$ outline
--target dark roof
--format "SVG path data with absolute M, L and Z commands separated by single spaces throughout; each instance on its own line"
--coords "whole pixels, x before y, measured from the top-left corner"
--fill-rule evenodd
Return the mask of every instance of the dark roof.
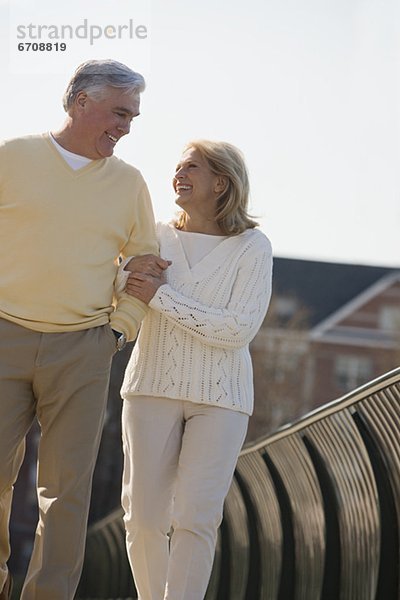
M 387 274 L 399 271 L 396 268 L 324 262 L 274 257 L 273 294 L 277 296 L 290 296 L 296 298 L 301 306 L 306 307 L 309 312 L 309 326 L 314 326 L 357 296 Z

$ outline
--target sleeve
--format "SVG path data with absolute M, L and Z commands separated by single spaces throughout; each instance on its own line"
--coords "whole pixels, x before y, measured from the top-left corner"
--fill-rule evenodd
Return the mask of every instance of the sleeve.
M 114 284 L 114 292 L 117 299 L 121 295 L 125 288 L 130 272 L 123 270 L 128 263 L 134 256 L 128 256 L 122 260 L 118 267 L 117 275 Z
M 266 242 L 261 250 L 259 245 L 245 253 L 239 264 L 236 278 L 229 301 L 226 307 L 222 309 L 215 308 L 200 304 L 196 301 L 181 294 L 175 290 L 168 284 L 161 286 L 149 304 L 151 308 L 160 312 L 170 321 L 204 343 L 221 348 L 239 348 L 245 346 L 253 339 L 260 327 L 267 311 L 271 295 L 272 281 L 272 251 L 269 241 L 265 238 Z
M 156 236 L 155 224 L 152 206 L 147 186 L 142 177 L 140 188 L 133 200 L 135 204 L 135 211 L 133 220 L 134 224 L 127 242 L 121 253 L 122 258 L 146 254 L 159 254 L 159 248 Z M 125 333 L 128 340 L 133 340 L 136 338 L 140 324 L 148 309 L 146 304 L 124 292 L 118 295 L 115 311 L 110 315 L 110 321 L 111 327 L 117 331 Z
M 0 141 L 0 198 L 3 193 L 4 185 L 4 179 L 7 167 L 6 166 L 6 145 L 4 141 Z

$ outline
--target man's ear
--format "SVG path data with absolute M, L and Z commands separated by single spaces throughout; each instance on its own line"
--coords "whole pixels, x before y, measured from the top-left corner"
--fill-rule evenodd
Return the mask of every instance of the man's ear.
M 76 104 L 79 109 L 84 109 L 87 101 L 87 93 L 82 91 L 77 94 L 75 101 Z

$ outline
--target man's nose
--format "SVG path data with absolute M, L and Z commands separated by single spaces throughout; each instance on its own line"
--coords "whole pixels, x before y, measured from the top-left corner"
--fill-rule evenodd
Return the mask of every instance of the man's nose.
M 124 135 L 128 134 L 130 132 L 131 126 L 131 122 L 129 121 L 127 121 L 119 125 L 117 129 Z

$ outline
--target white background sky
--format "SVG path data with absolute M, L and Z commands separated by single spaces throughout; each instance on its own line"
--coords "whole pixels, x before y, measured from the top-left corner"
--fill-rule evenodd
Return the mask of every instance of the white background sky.
M 168 219 L 175 211 L 170 182 L 184 142 L 197 137 L 221 139 L 234 143 L 245 153 L 252 183 L 252 213 L 258 216 L 263 230 L 269 235 L 277 256 L 400 267 L 400 2 L 393 0 L 204 0 L 200 2 L 179 0 L 97 0 L 93 3 L 69 0 L 61 5 L 51 0 L 0 0 L 0 59 L 2 79 L 0 137 L 4 138 L 59 128 L 64 118 L 60 98 L 76 65 L 90 58 L 115 58 L 144 73 L 148 87 L 142 99 L 142 112 L 130 135 L 119 143 L 115 154 L 140 168 L 149 184 L 157 219 Z M 146 24 L 148 39 L 101 39 L 92 44 L 86 39 L 66 40 L 67 52 L 18 52 L 17 25 L 81 25 L 86 18 L 89 25 Z

